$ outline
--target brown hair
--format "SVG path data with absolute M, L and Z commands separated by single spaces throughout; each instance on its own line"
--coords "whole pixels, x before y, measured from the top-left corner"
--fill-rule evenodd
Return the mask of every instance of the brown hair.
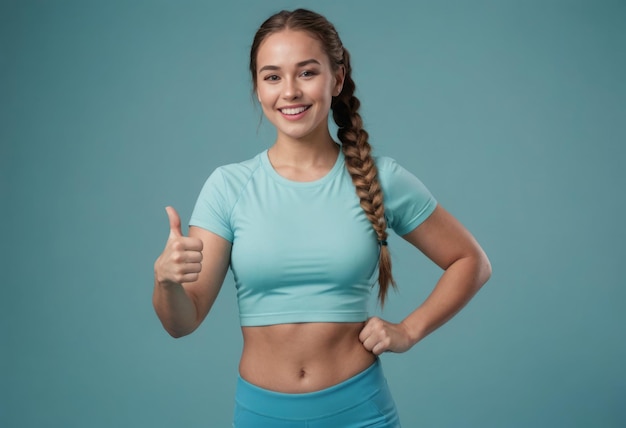
M 335 72 L 343 65 L 345 72 L 345 80 L 340 94 L 333 98 L 331 106 L 334 120 L 338 127 L 337 137 L 341 141 L 347 169 L 350 174 L 362 207 L 376 234 L 380 245 L 379 274 L 378 278 L 379 288 L 378 298 L 383 306 L 390 283 L 395 288 L 391 270 L 391 259 L 387 244 L 387 225 L 384 213 L 383 194 L 377 175 L 377 169 L 371 155 L 371 147 L 368 141 L 368 134 L 363 128 L 363 122 L 359 113 L 360 101 L 354 96 L 355 84 L 351 76 L 350 54 L 343 46 L 335 27 L 323 16 L 305 9 L 298 9 L 293 11 L 282 11 L 268 18 L 258 30 L 254 38 L 250 54 L 250 67 L 254 88 L 256 88 L 257 58 L 258 49 L 265 38 L 274 33 L 287 29 L 306 31 L 320 41 L 325 52 L 328 56 Z

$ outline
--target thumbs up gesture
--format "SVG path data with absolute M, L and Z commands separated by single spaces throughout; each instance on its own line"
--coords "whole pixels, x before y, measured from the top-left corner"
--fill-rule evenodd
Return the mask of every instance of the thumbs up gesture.
M 180 217 L 174 208 L 167 206 L 166 210 L 169 220 L 170 233 L 165 248 L 162 253 L 157 259 L 155 263 L 155 276 L 157 281 L 162 284 L 180 284 L 197 281 L 201 269 L 203 242 L 198 238 L 186 237 L 182 234 Z

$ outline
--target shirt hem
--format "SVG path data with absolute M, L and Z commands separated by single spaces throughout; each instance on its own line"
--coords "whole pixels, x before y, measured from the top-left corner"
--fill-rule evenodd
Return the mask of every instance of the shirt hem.
M 282 324 L 322 322 L 344 323 L 353 322 L 362 322 L 367 320 L 369 316 L 367 312 L 336 313 L 320 312 L 305 312 L 301 313 L 290 313 L 268 314 L 245 316 L 240 316 L 240 320 L 241 326 L 258 326 Z

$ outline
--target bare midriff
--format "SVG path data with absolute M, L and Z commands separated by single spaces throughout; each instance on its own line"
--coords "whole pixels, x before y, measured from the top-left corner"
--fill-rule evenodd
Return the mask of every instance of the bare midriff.
M 340 383 L 363 371 L 375 361 L 375 356 L 364 348 L 358 337 L 364 323 L 308 323 L 288 324 L 254 327 L 242 327 L 244 343 L 239 369 L 241 377 L 252 384 L 269 390 L 287 393 L 303 393 L 317 391 Z

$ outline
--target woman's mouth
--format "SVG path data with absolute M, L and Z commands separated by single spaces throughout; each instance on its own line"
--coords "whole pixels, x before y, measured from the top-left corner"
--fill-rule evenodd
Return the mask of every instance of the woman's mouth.
M 297 107 L 293 107 L 283 108 L 279 109 L 282 115 L 289 119 L 296 119 L 302 116 L 304 112 L 305 112 L 312 106 L 299 106 Z

